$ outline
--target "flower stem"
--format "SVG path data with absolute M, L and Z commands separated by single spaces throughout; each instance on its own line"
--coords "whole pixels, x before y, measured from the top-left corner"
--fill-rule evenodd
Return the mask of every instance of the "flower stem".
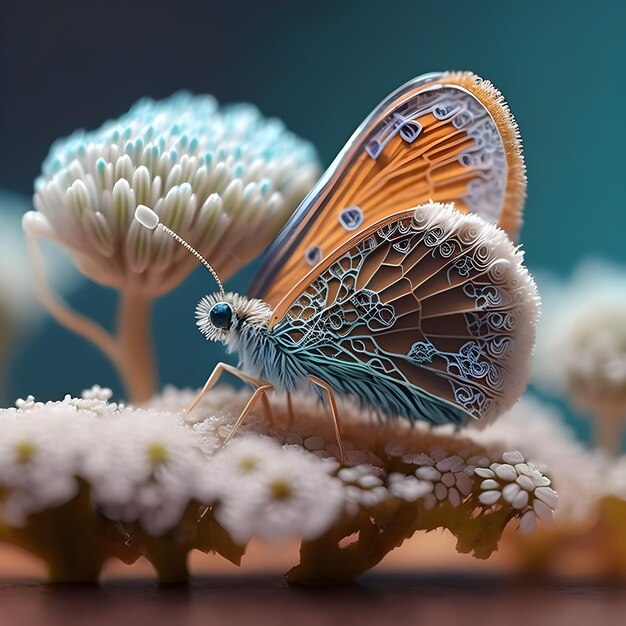
M 125 524 L 125 528 L 131 538 L 132 543 L 153 566 L 157 574 L 159 583 L 164 585 L 185 584 L 189 582 L 188 554 L 193 549 L 197 539 L 198 517 L 198 502 L 190 502 L 177 525 L 164 535 L 156 537 L 144 530 L 140 522 L 133 522 Z
M 163 537 L 155 538 L 135 528 L 130 531 L 143 554 L 150 562 L 156 571 L 160 585 L 167 585 L 186 584 L 189 580 L 188 558 L 189 548 L 186 544 L 169 537 Z
M 118 338 L 120 354 L 118 366 L 131 400 L 137 403 L 146 401 L 152 397 L 156 390 L 156 383 L 157 377 L 153 345 L 151 338 L 151 315 L 152 299 L 147 295 L 131 290 L 126 290 L 121 292 L 118 314 Z
M 47 579 L 49 583 L 97 583 L 103 565 L 107 559 L 115 557 L 128 564 L 132 563 L 140 556 L 134 547 L 125 544 L 125 535 L 121 533 L 115 524 L 98 515 L 92 504 L 88 485 L 83 481 L 79 481 L 79 491 L 72 500 L 60 506 L 31 515 L 24 526 L 12 527 L 0 524 L 0 540 L 26 550 L 43 561 L 47 567 Z
M 621 452 L 622 418 L 621 414 L 615 410 L 610 408 L 606 408 L 597 414 L 595 422 L 596 432 L 596 446 L 613 456 L 618 456 Z
M 388 552 L 399 545 L 414 533 L 418 518 L 416 504 L 398 502 L 390 505 L 386 503 L 377 509 L 346 520 L 342 520 L 323 535 L 315 540 L 302 542 L 300 552 L 300 562 L 286 574 L 287 583 L 299 585 L 323 585 L 349 582 L 380 562 Z M 340 542 L 351 537 L 355 540 L 343 547 Z
M 123 380 L 131 401 L 138 403 L 151 399 L 156 390 L 156 369 L 153 347 L 150 334 L 150 319 L 152 298 L 136 289 L 126 289 L 121 292 L 118 316 L 117 336 L 113 336 L 97 323 L 71 309 L 67 303 L 51 292 L 47 283 L 44 265 L 37 239 L 32 236 L 27 236 L 27 246 L 35 277 L 35 286 L 38 297 L 55 319 L 65 327 L 90 341 L 102 351 L 117 368 Z

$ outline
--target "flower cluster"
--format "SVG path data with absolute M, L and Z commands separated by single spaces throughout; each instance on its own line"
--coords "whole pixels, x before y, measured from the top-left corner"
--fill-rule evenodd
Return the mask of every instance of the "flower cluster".
M 122 289 L 130 285 L 153 296 L 165 293 L 177 285 L 194 266 L 196 261 L 163 232 L 148 232 L 132 219 L 137 205 L 147 205 L 211 262 L 224 280 L 263 250 L 318 177 L 318 161 L 313 147 L 287 131 L 278 119 L 265 119 L 253 105 L 231 105 L 220 109 L 213 98 L 182 92 L 160 101 L 141 99 L 127 113 L 91 132 L 80 130 L 53 145 L 36 182 L 34 202 L 37 212 L 28 213 L 23 224 L 26 230 L 62 243 L 71 251 L 82 271 L 96 282 Z
M 615 453 L 619 452 L 621 421 L 626 414 L 626 274 L 624 270 L 599 261 L 587 261 L 579 266 L 567 282 L 547 277 L 539 281 L 542 287 L 543 315 L 538 328 L 538 338 L 533 368 L 534 382 L 544 391 L 550 394 L 559 393 L 572 400 L 575 405 L 595 415 L 598 444 L 608 451 Z
M 606 479 L 613 466 L 609 458 L 601 452 L 591 450 L 578 441 L 557 410 L 529 394 L 522 397 L 516 406 L 497 421 L 475 435 L 476 440 L 488 446 L 498 444 L 504 447 L 517 446 L 524 455 L 537 461 L 539 471 L 549 464 L 551 476 L 558 487 L 559 495 L 559 519 L 579 522 L 590 518 L 599 499 L 605 495 Z
M 0 540 L 12 542 L 54 561 L 50 566 L 53 578 L 80 579 L 80 574 L 68 570 L 67 555 L 39 545 L 46 537 L 55 542 L 55 528 L 80 527 L 93 551 L 83 557 L 93 564 L 82 577 L 97 578 L 100 564 L 112 554 L 129 562 L 141 554 L 151 560 L 162 581 L 181 580 L 187 576 L 186 557 L 191 549 L 216 552 L 238 564 L 250 538 L 275 541 L 296 537 L 302 541 L 301 562 L 289 574 L 291 580 L 303 582 L 352 578 L 376 564 L 388 551 L 419 530 L 445 527 L 459 537 L 459 549 L 485 558 L 494 549 L 505 526 L 516 517 L 527 532 L 538 518 L 547 520 L 557 501 L 547 476 L 526 464 L 522 454 L 479 444 L 470 438 L 440 434 L 426 428 L 364 419 L 357 406 L 342 402 L 345 456 L 343 466 L 337 460 L 337 446 L 331 421 L 315 398 L 296 397 L 297 415 L 292 416 L 285 396 L 272 398 L 272 417 L 256 414 L 226 443 L 246 395 L 224 387 L 215 389 L 191 416 L 180 411 L 193 393 L 170 389 L 140 409 L 110 402 L 110 390 L 95 387 L 76 398 L 66 397 L 63 401 L 42 403 L 31 397 L 17 402 L 17 408 L 0 411 L 3 436 L 0 446 Z M 359 541 L 347 548 L 342 541 L 358 533 Z M 49 532 L 37 533 L 45 523 Z M 513 495 L 511 485 L 520 486 Z
M 481 503 L 488 506 L 497 503 L 501 498 L 515 509 L 524 511 L 520 523 L 520 529 L 525 532 L 530 532 L 534 530 L 537 517 L 548 523 L 552 522 L 552 514 L 558 504 L 558 494 L 550 487 L 551 481 L 540 471 L 535 467 L 526 463 L 522 454 L 518 451 L 504 453 L 501 463 L 493 463 L 488 467 L 475 469 L 475 473 L 484 479 L 480 486 L 483 491 L 478 499 Z
M 570 575 L 568 569 L 558 570 L 559 563 L 577 561 L 585 564 L 585 574 L 594 573 L 606 576 L 626 577 L 626 554 L 623 529 L 626 522 L 626 457 L 615 458 L 600 450 L 591 449 L 579 442 L 556 409 L 530 396 L 524 396 L 514 408 L 484 430 L 476 434 L 476 440 L 486 446 L 500 445 L 504 447 L 514 444 L 526 455 L 541 463 L 549 463 L 551 476 L 559 492 L 559 506 L 553 524 L 546 524 L 531 536 L 507 538 L 507 545 L 517 560 L 516 567 L 544 574 L 557 570 L 561 574 Z M 543 464 L 535 467 L 523 463 L 510 452 L 504 456 L 510 466 L 506 468 L 498 465 L 475 471 L 485 479 L 481 486 L 484 491 L 480 498 L 487 501 L 503 499 L 515 504 L 517 498 L 526 500 L 525 489 L 534 487 L 535 499 L 533 505 L 534 516 L 522 517 L 520 524 L 522 530 L 534 528 L 536 518 L 549 522 L 556 497 L 541 471 Z

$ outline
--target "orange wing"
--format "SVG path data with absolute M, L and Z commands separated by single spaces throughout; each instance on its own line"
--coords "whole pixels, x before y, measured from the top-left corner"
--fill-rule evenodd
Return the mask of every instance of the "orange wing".
M 430 200 L 453 203 L 461 212 L 471 212 L 499 225 L 515 240 L 520 224 L 526 184 L 525 172 L 517 126 L 502 96 L 491 84 L 470 73 L 429 74 L 413 80 L 401 87 L 380 104 L 361 125 L 270 247 L 258 274 L 252 282 L 249 294 L 275 306 L 295 284 L 314 267 L 353 236 L 381 220 Z

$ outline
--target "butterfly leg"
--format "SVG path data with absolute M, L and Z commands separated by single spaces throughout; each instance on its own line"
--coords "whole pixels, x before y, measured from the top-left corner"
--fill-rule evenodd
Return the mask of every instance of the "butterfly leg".
M 198 404 L 207 392 L 216 384 L 223 373 L 228 372 L 257 388 L 266 387 L 268 383 L 254 378 L 247 375 L 235 367 L 226 363 L 220 362 L 216 366 L 202 389 L 192 403 L 186 410 L 186 413 L 190 413 Z M 267 417 L 271 420 L 273 416 L 270 404 L 265 394 L 261 394 L 263 398 L 264 408 Z
M 266 398 L 267 392 L 273 390 L 273 384 L 265 383 L 258 387 L 253 394 L 244 408 L 234 425 L 231 431 L 223 442 L 226 444 L 242 425 L 245 419 L 253 408 L 257 401 L 261 398 Z
M 309 375 L 308 378 L 313 384 L 323 390 L 328 400 L 330 410 L 333 420 L 337 442 L 339 450 L 339 460 L 342 465 L 344 462 L 344 454 L 342 437 L 339 416 L 335 399 L 334 392 L 331 386 L 323 380 L 313 375 Z
M 288 390 L 286 393 L 287 401 L 287 408 L 288 412 L 289 424 L 293 424 L 294 422 L 294 415 L 291 394 Z

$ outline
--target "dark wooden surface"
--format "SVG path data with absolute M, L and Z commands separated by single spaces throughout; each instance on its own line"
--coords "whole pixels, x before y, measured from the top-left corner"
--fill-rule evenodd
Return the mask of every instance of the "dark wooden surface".
M 536 585 L 495 577 L 444 575 L 430 576 L 385 574 L 365 576 L 358 584 L 344 587 L 314 588 L 289 588 L 278 577 L 220 578 L 198 578 L 188 587 L 159 588 L 153 581 L 127 580 L 108 582 L 98 587 L 84 586 L 46 586 L 36 582 L 0 582 L 0 626 L 82 625 L 95 626 L 162 626 L 267 625 L 324 626 L 338 624 L 365 626 L 373 625 L 482 626 L 509 626 L 515 624 L 530 626 L 589 626 L 626 624 L 626 589 L 593 584 Z

